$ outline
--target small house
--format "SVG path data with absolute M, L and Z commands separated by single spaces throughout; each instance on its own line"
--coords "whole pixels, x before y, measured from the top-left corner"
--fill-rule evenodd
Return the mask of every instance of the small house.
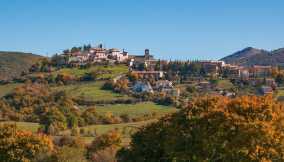
M 154 92 L 152 87 L 149 82 L 144 82 L 138 81 L 138 83 L 137 81 L 133 87 L 133 91 L 137 93 L 140 93 L 145 92 L 152 93 Z
M 264 95 L 272 94 L 273 92 L 273 90 L 271 86 L 262 86 L 261 89 L 261 93 Z

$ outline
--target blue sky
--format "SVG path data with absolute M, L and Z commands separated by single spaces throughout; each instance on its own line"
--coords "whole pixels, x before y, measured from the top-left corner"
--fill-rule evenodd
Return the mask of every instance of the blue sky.
M 159 58 L 174 59 L 217 59 L 249 46 L 270 50 L 282 47 L 284 47 L 284 12 L 283 8 L 284 4 L 284 0 L 0 0 L 0 50 L 7 50 L 31 52 L 46 55 L 51 55 L 64 49 L 71 47 L 89 43 L 94 44 L 102 43 L 107 47 L 126 48 L 130 53 L 141 54 L 145 48 L 149 48 L 153 54 Z

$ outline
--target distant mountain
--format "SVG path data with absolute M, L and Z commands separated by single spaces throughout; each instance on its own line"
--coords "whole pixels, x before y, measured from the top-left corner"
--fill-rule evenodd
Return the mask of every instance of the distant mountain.
M 14 52 L 8 52 L 0 51 L 0 80 L 7 80 L 20 76 L 22 72 L 28 71 L 32 64 L 36 63 L 40 59 L 44 57 L 30 53 Z
M 227 62 L 226 63 L 243 66 L 262 65 L 284 65 L 284 48 L 279 49 L 272 51 L 268 51 L 260 49 L 252 48 L 253 47 L 248 47 L 231 55 L 225 57 L 220 60 Z

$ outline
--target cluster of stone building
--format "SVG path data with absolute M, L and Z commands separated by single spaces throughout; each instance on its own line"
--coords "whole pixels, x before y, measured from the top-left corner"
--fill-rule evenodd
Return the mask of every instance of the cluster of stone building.
M 200 64 L 204 71 L 207 76 L 213 76 L 220 77 L 225 76 L 226 78 L 233 79 L 240 81 L 246 81 L 250 86 L 262 85 L 261 90 L 264 94 L 271 93 L 276 86 L 276 84 L 272 76 L 273 66 L 262 66 L 256 65 L 248 67 L 232 65 L 231 64 L 227 64 L 223 61 L 205 60 L 202 60 L 193 62 Z M 149 79 L 147 78 L 152 78 L 156 80 L 163 79 L 165 74 L 165 72 L 161 70 L 157 71 L 156 66 L 159 60 L 160 66 L 164 64 L 168 64 L 168 61 L 164 60 L 160 60 L 154 59 L 153 54 L 152 56 L 147 48 L 144 55 L 140 56 L 129 56 L 129 64 L 130 70 L 134 73 L 138 74 L 140 78 Z M 137 90 L 148 91 L 152 91 L 152 89 L 148 83 L 139 83 L 133 88 Z M 201 87 L 209 87 L 209 81 L 199 80 Z M 166 81 L 162 81 L 161 84 L 167 85 L 166 87 L 173 87 L 168 85 L 173 84 Z M 145 70 L 139 70 L 139 66 L 143 65 Z M 167 88 L 163 88 L 161 89 L 165 89 Z M 173 89 L 169 88 L 168 89 Z
M 109 49 L 105 48 L 101 45 L 97 47 L 88 49 L 87 51 L 83 51 L 64 53 L 65 58 L 67 58 L 65 61 L 66 64 L 77 65 L 83 65 L 87 63 L 93 63 L 105 61 L 127 63 L 130 70 L 134 73 L 138 74 L 140 78 L 144 78 L 146 80 L 152 78 L 156 80 L 160 80 L 164 78 L 165 72 L 156 68 L 159 61 L 160 66 L 170 63 L 166 60 L 161 60 L 155 59 L 153 55 L 151 55 L 149 49 L 145 49 L 144 55 L 129 55 L 125 50 L 121 50 L 114 48 Z M 225 76 L 231 79 L 246 80 L 252 85 L 256 85 L 260 82 L 263 82 L 263 78 L 266 78 L 265 83 L 266 86 L 271 87 L 275 85 L 274 79 L 271 79 L 272 70 L 272 66 L 256 66 L 246 67 L 227 64 L 223 61 L 204 60 L 194 61 L 194 62 L 200 64 L 205 74 L 209 76 Z M 149 84 L 138 83 L 135 89 L 147 89 L 150 91 Z M 162 84 L 164 84 L 170 87 L 168 81 Z
M 88 63 L 92 63 L 106 61 L 111 61 L 116 62 L 114 61 L 121 62 L 127 62 L 128 58 L 129 57 L 128 52 L 119 50 L 120 49 L 113 48 L 109 49 L 105 48 L 104 49 L 102 45 L 99 45 L 98 47 L 87 49 L 89 50 L 83 51 L 70 52 L 62 54 L 66 58 L 66 62 L 64 63 L 71 65 L 83 65 Z
M 262 66 L 256 65 L 249 67 L 238 66 L 229 64 L 227 64 L 223 61 L 205 60 L 201 60 L 199 61 L 193 61 L 196 63 L 200 64 L 206 74 L 212 76 L 220 76 L 225 75 L 227 76 L 225 77 L 238 79 L 239 78 L 243 79 L 258 78 L 266 78 L 271 76 L 272 72 L 272 66 Z M 150 76 L 153 75 L 157 78 L 164 76 L 163 71 L 156 71 L 154 70 L 157 63 L 158 61 L 161 65 L 161 66 L 168 63 L 168 61 L 164 60 L 160 60 L 154 59 L 153 55 L 150 55 L 149 51 L 147 48 L 144 55 L 140 56 L 134 56 L 136 55 L 129 56 L 129 67 L 135 72 L 144 77 Z M 144 69 L 148 69 L 143 71 L 138 70 L 140 65 L 144 65 Z
M 156 66 L 159 61 L 161 66 L 166 64 L 170 61 L 165 60 L 161 60 L 155 59 L 153 55 L 151 55 L 149 49 L 145 49 L 144 55 L 129 55 L 125 50 L 121 50 L 114 48 L 109 49 L 105 48 L 101 44 L 97 47 L 88 49 L 87 51 L 70 52 L 61 54 L 67 58 L 65 61 L 66 64 L 76 64 L 80 65 L 88 63 L 92 63 L 104 61 L 114 61 L 128 63 L 129 69 L 135 72 L 144 77 L 150 76 L 154 76 L 157 78 L 162 78 L 164 74 L 160 69 L 158 72 Z M 228 78 L 240 78 L 244 79 L 270 77 L 272 70 L 272 66 L 258 66 L 246 67 L 238 66 L 227 64 L 223 61 L 217 61 L 207 60 L 203 61 L 202 60 L 198 61 L 194 61 L 201 65 L 203 69 L 206 74 L 215 76 L 219 76 L 224 73 Z M 143 70 L 140 70 L 140 67 L 143 67 Z

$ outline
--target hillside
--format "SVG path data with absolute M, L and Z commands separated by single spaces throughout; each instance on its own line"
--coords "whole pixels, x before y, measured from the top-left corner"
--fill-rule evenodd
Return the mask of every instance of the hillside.
M 225 57 L 220 60 L 227 62 L 226 63 L 243 66 L 260 65 L 279 65 L 283 66 L 284 64 L 284 48 L 276 49 L 278 50 L 268 51 L 249 47 L 230 55 Z
M 22 72 L 27 71 L 31 65 L 38 61 L 38 60 L 43 57 L 41 56 L 29 53 L 15 52 L 6 52 L 0 51 L 0 80 L 8 80 L 14 77 L 16 77 L 20 76 Z

